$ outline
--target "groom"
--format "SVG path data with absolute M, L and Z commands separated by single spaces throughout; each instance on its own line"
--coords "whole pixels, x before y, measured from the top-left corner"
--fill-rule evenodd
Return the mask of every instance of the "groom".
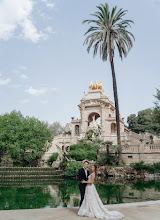
M 82 203 L 84 198 L 85 190 L 87 184 L 85 183 L 81 183 L 82 180 L 88 181 L 89 171 L 87 168 L 89 164 L 89 163 L 88 161 L 84 161 L 83 167 L 79 170 L 78 175 L 80 183 L 79 185 L 79 189 L 81 194 L 81 198 L 80 205 L 80 207 Z

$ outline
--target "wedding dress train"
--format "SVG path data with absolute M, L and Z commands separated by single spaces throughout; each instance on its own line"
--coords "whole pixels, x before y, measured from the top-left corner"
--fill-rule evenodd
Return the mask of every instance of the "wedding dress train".
M 96 188 L 94 184 L 90 185 L 88 185 L 86 186 L 84 199 L 82 205 L 81 205 L 79 210 L 78 213 L 79 216 L 85 216 L 93 218 L 94 217 L 98 218 L 111 219 L 119 219 L 123 217 L 124 217 L 124 215 L 117 211 L 108 211 L 108 209 L 104 207 L 104 206 L 97 192 Z M 88 176 L 88 181 L 91 181 L 91 175 Z

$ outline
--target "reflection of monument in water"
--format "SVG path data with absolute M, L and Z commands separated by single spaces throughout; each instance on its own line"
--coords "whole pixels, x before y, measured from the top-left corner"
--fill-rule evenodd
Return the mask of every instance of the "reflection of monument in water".
M 116 123 L 116 117 L 114 103 L 111 101 L 110 96 L 106 95 L 104 90 L 103 90 L 101 81 L 96 83 L 95 86 L 91 81 L 89 86 L 89 90 L 87 94 L 84 91 L 84 97 L 80 100 L 80 104 L 78 105 L 80 113 L 80 119 L 76 119 L 72 117 L 72 121 L 66 124 L 65 129 L 66 134 L 62 134 L 55 137 L 52 143 L 52 145 L 48 152 L 46 152 L 43 158 L 46 161 L 53 152 L 58 152 L 60 153 L 68 147 L 73 144 L 77 144 L 79 140 L 86 138 L 88 131 L 94 131 L 92 134 L 92 138 L 98 138 L 105 141 L 111 141 L 115 144 L 117 144 Z M 148 148 L 142 150 L 142 145 L 140 148 L 140 139 L 144 139 L 143 143 L 150 142 L 150 134 L 148 133 L 138 134 L 131 131 L 125 126 L 123 118 L 120 115 L 120 123 L 121 143 L 124 147 L 124 151 L 127 150 L 126 153 L 127 153 L 123 159 L 128 163 L 134 161 L 130 159 L 134 157 L 128 154 L 135 152 L 137 163 L 141 158 L 137 154 L 141 152 L 145 152 Z M 153 135 L 153 139 L 155 144 L 160 144 L 160 138 Z M 145 156 L 143 154 L 141 159 L 145 160 Z M 158 152 L 160 152 L 160 148 L 158 148 Z M 132 147 L 136 145 L 138 147 Z

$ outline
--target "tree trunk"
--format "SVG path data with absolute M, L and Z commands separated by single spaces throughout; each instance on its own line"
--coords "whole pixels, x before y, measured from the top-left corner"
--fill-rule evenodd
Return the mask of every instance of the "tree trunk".
M 106 148 L 107 155 L 109 155 L 109 149 L 110 145 L 108 144 L 107 143 Z
M 100 150 L 98 148 L 97 153 L 97 160 L 99 160 L 100 156 Z
M 110 154 L 109 149 L 110 145 L 108 143 L 106 146 L 107 158 L 107 163 L 109 166 L 109 152 Z
M 112 73 L 113 87 L 114 97 L 115 105 L 116 113 L 116 117 L 117 133 L 117 144 L 120 145 L 121 145 L 120 129 L 120 124 L 119 109 L 118 94 L 117 90 L 117 86 L 115 72 L 114 65 L 113 56 L 110 61 Z M 119 162 L 121 165 L 121 152 L 119 152 Z

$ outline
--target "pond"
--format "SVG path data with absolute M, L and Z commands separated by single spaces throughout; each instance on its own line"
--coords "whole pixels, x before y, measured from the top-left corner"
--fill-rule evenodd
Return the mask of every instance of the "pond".
M 26 209 L 45 208 L 75 207 L 79 206 L 80 196 L 78 185 L 80 183 L 76 180 L 70 179 L 55 179 L 57 180 L 47 179 L 15 179 L 0 179 L 0 210 Z M 127 181 L 122 179 L 112 179 L 108 178 L 110 179 L 105 179 L 99 183 L 95 184 L 100 197 L 102 200 L 103 204 L 112 204 L 125 203 L 145 201 L 154 200 L 160 200 L 160 180 L 150 180 L 146 181 L 138 180 Z

